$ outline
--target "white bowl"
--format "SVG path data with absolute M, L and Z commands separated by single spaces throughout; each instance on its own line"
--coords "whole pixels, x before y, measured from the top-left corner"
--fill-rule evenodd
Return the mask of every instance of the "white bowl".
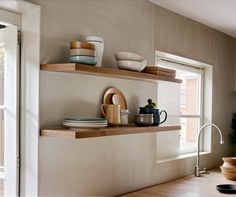
M 121 61 L 117 61 L 117 67 L 120 69 L 127 70 L 136 71 L 140 72 L 140 71 L 144 70 L 145 66 L 146 66 L 147 62 L 148 61 L 144 60 L 141 62 L 133 61 L 119 60 Z
M 136 61 L 140 62 L 146 59 L 143 58 L 143 57 L 137 54 L 132 53 L 128 52 L 117 52 L 116 54 L 115 52 L 115 57 L 117 61 L 122 60 Z

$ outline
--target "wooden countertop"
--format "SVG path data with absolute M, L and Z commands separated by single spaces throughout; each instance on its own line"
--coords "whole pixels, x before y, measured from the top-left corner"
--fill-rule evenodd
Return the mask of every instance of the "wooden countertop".
M 236 184 L 236 181 L 231 181 L 224 178 L 220 171 L 220 169 L 213 169 L 215 170 L 211 170 L 209 174 L 205 174 L 200 177 L 196 177 L 193 175 L 186 177 L 182 178 L 155 186 L 144 189 L 124 195 L 121 196 L 124 197 L 215 197 L 232 196 L 236 196 L 236 194 L 227 194 L 219 193 L 216 189 L 216 185 L 223 184 Z

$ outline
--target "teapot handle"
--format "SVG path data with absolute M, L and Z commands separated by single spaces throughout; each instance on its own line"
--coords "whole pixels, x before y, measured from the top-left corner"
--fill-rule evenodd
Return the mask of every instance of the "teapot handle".
M 160 111 L 160 115 L 161 117 L 161 113 L 164 112 L 165 114 L 165 116 L 164 120 L 159 123 L 160 124 L 164 123 L 166 121 L 167 117 L 167 112 L 165 110 L 161 110 L 163 111 Z

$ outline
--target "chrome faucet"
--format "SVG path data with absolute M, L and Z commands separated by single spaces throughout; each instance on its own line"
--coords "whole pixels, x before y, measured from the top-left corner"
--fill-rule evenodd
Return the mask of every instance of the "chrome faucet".
M 198 144 L 197 149 L 197 163 L 195 167 L 195 175 L 196 177 L 200 177 L 202 175 L 200 174 L 206 173 L 206 168 L 203 168 L 203 170 L 200 169 L 199 162 L 199 157 L 200 141 L 200 136 L 204 128 L 208 126 L 212 126 L 216 128 L 220 135 L 220 144 L 224 144 L 222 133 L 220 129 L 216 124 L 210 123 L 208 124 L 206 124 L 201 127 L 198 134 L 197 139 Z

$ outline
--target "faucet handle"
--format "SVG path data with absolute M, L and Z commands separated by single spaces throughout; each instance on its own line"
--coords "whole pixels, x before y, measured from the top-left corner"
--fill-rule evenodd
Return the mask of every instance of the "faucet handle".
M 202 174 L 208 173 L 206 170 L 205 166 L 199 173 Z

